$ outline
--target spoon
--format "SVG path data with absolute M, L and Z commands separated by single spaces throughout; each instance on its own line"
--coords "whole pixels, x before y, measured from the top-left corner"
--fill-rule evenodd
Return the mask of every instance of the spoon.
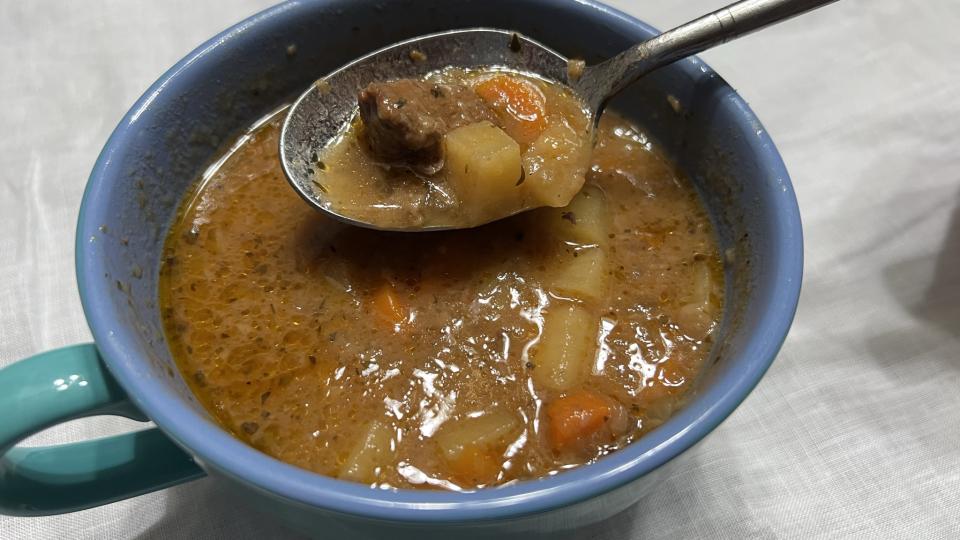
M 349 224 L 379 230 L 400 230 L 408 232 L 449 229 L 454 227 L 385 227 L 337 212 L 328 202 L 323 191 L 315 189 L 313 181 L 322 150 L 339 137 L 357 112 L 357 92 L 369 83 L 404 78 L 421 78 L 427 74 L 447 67 L 478 68 L 495 66 L 533 74 L 568 85 L 586 102 L 596 125 L 608 100 L 628 85 L 657 68 L 830 3 L 837 0 L 742 0 L 654 37 L 594 66 L 587 66 L 568 59 L 538 42 L 512 31 L 489 28 L 455 30 L 422 36 L 394 44 L 353 61 L 315 82 L 292 105 L 283 124 L 280 139 L 280 153 L 282 166 L 289 182 L 306 201 L 330 217 Z

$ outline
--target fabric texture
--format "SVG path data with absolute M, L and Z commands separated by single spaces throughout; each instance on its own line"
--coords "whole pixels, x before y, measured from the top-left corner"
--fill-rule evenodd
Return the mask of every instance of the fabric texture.
M 635 538 L 960 538 L 960 120 L 959 3 L 953 0 L 895 1 L 848 0 L 701 55 L 749 101 L 780 148 L 798 193 L 805 229 L 806 263 L 802 298 L 794 326 L 775 364 L 744 404 L 694 452 L 687 465 L 635 508 L 581 535 L 596 540 Z M 270 0 L 89 0 L 82 2 L 0 0 L 0 224 L 0 367 L 47 349 L 90 340 L 76 289 L 73 265 L 73 234 L 82 190 L 99 150 L 126 109 L 169 66 L 212 34 L 270 4 Z M 90 538 L 296 538 L 234 502 L 216 481 L 203 480 L 92 510 L 45 518 L 0 517 L 0 539 Z M 664 29 L 722 6 L 724 0 L 616 0 L 611 3 Z M 67 442 L 123 432 L 138 423 L 103 417 L 61 425 L 29 440 L 32 445 Z

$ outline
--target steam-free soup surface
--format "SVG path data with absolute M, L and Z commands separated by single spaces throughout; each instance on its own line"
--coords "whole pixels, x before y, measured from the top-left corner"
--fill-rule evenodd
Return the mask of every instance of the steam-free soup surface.
M 668 418 L 684 401 L 707 358 L 722 304 L 722 273 L 711 224 L 690 184 L 642 133 L 614 113 L 605 114 L 586 185 L 568 207 L 539 209 L 479 228 L 439 233 L 401 234 L 354 228 L 329 220 L 302 202 L 286 183 L 278 163 L 278 117 L 252 129 L 186 199 L 167 239 L 160 289 L 163 318 L 170 347 L 183 376 L 212 415 L 239 439 L 281 460 L 312 471 L 382 487 L 469 489 L 535 478 L 591 462 L 630 443 Z

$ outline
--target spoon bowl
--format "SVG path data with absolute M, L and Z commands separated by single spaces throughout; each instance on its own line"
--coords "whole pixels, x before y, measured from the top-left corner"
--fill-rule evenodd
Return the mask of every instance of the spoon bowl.
M 316 173 L 324 167 L 321 158 L 323 149 L 337 142 L 357 112 L 357 92 L 369 83 L 402 78 L 419 78 L 452 65 L 465 68 L 499 68 L 533 74 L 543 78 L 567 84 L 568 58 L 533 40 L 513 31 L 490 28 L 473 28 L 435 33 L 407 40 L 373 52 L 342 67 L 315 82 L 292 105 L 284 122 L 280 138 L 280 154 L 283 169 L 289 182 L 301 197 L 317 209 L 338 220 L 352 225 L 381 230 L 410 232 L 443 230 L 453 228 L 449 226 L 414 226 L 407 228 L 384 227 L 341 214 L 325 199 L 323 189 L 316 179 Z

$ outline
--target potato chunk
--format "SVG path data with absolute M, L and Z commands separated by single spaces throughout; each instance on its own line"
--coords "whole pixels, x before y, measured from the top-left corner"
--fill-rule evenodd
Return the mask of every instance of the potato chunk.
M 436 436 L 436 440 L 447 459 L 456 459 L 466 448 L 481 447 L 487 447 L 503 443 L 508 436 L 519 430 L 520 424 L 519 418 L 507 411 L 499 409 L 495 409 L 480 416 L 471 418 L 465 418 L 449 424 Z
M 535 382 L 545 387 L 556 390 L 566 390 L 576 385 L 583 377 L 588 365 L 594 358 L 596 350 L 595 338 L 599 320 L 583 307 L 575 304 L 561 304 L 552 307 L 545 313 L 540 341 L 534 354 L 534 364 L 533 377 Z
M 675 314 L 675 320 L 686 335 L 697 340 L 705 339 L 714 329 L 716 313 L 719 309 L 717 298 L 718 293 L 714 291 L 714 283 L 709 266 L 706 262 L 698 262 L 692 267 L 690 272 L 691 280 L 687 293 L 680 298 L 682 304 Z
M 502 469 L 502 456 L 505 448 L 520 431 L 522 427 L 521 420 L 514 414 L 504 409 L 494 409 L 477 417 L 467 417 L 447 424 L 436 437 L 436 441 L 454 477 L 460 481 L 480 485 L 495 482 Z
M 561 240 L 580 244 L 591 244 L 602 246 L 607 244 L 609 231 L 609 217 L 603 192 L 597 187 L 593 185 L 586 185 L 565 207 L 550 211 L 553 215 L 549 216 L 549 222 Z
M 447 179 L 465 209 L 476 215 L 490 214 L 494 217 L 500 217 L 497 208 L 503 205 L 519 206 L 522 193 L 518 185 L 521 175 L 521 159 L 519 144 L 502 130 L 486 120 L 458 128 L 446 134 L 445 139 Z
M 369 483 L 376 480 L 376 470 L 382 463 L 386 455 L 391 454 L 391 433 L 388 427 L 382 422 L 374 420 L 367 427 L 355 445 L 344 464 L 339 476 L 343 479 Z
M 524 185 L 535 205 L 558 207 L 566 206 L 583 186 L 591 155 L 590 138 L 584 134 L 580 134 L 561 117 L 553 117 L 544 131 L 529 147 L 523 157 L 523 165 L 525 173 Z
M 559 258 L 555 267 L 548 276 L 548 289 L 553 293 L 587 302 L 594 302 L 600 299 L 605 292 L 607 273 L 606 255 L 603 250 L 598 247 L 590 247 L 574 253 L 565 254 Z

